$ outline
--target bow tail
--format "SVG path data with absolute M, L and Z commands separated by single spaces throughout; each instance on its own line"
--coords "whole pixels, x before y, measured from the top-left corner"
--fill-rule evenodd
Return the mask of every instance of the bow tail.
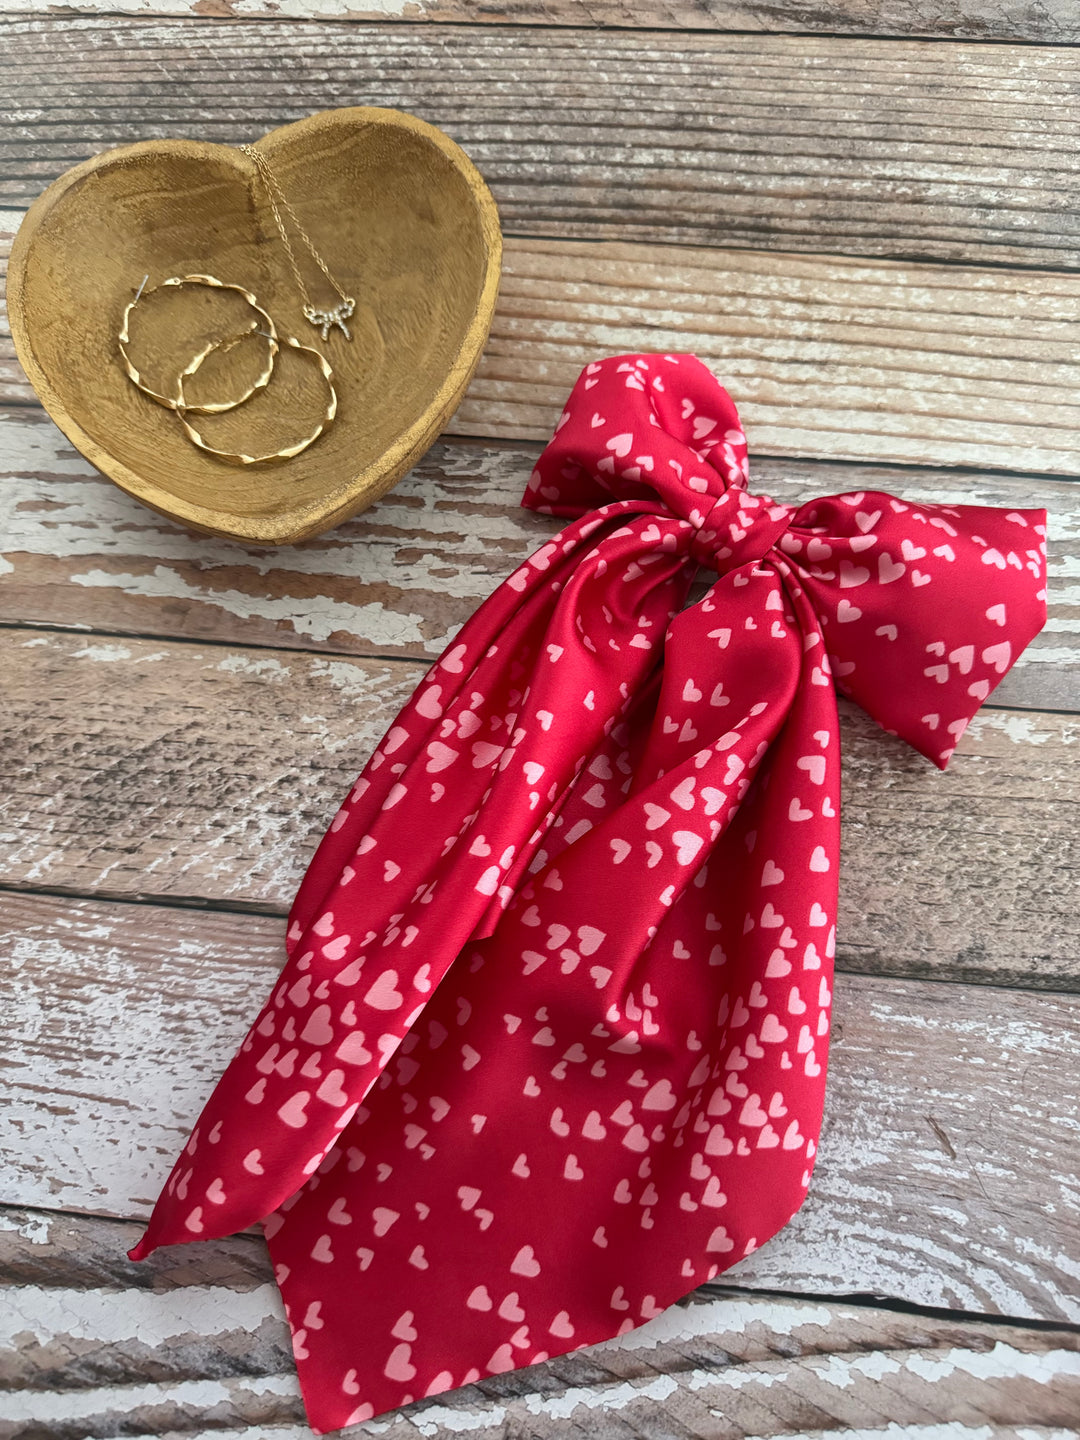
M 270 1213 L 305 1183 L 337 1141 L 475 928 L 514 892 L 507 880 L 517 856 L 535 849 L 581 763 L 654 665 L 667 619 L 689 587 L 690 570 L 678 552 L 650 558 L 639 532 L 616 516 L 572 524 L 503 586 L 481 608 L 483 621 L 447 652 L 387 733 L 342 811 L 293 923 L 292 953 L 269 999 L 213 1093 L 169 1178 L 134 1257 L 143 1258 L 158 1245 L 231 1234 Z M 626 625 L 628 614 L 639 618 L 645 640 L 614 665 L 590 636 Z
M 698 1122 L 699 1141 L 727 1199 L 721 1218 L 733 1243 L 721 1270 L 758 1247 L 785 1225 L 805 1200 L 817 1149 L 825 1092 L 838 887 L 840 831 L 840 746 L 836 698 L 818 618 L 796 578 L 781 561 L 777 566 L 785 591 L 785 620 L 802 639 L 801 675 L 787 717 L 762 764 L 757 781 L 726 834 L 723 855 L 713 857 L 714 913 L 692 922 L 716 934 L 714 959 L 727 983 L 717 1018 L 718 1043 L 712 1048 L 711 1095 L 704 1110 L 710 1127 Z
M 664 676 L 652 707 L 639 707 L 599 742 L 548 841 L 546 857 L 515 896 L 490 937 L 470 943 L 310 1184 L 269 1220 L 266 1233 L 289 1314 L 307 1411 L 320 1431 L 369 1417 L 412 1400 L 608 1338 L 643 1322 L 735 1260 L 784 1221 L 802 1197 L 807 1142 L 817 1118 L 784 1080 L 792 1111 L 777 1142 L 787 1163 L 777 1197 L 771 1136 L 734 1108 L 728 1062 L 751 1032 L 778 1075 L 800 1063 L 794 1033 L 786 1046 L 741 1014 L 759 1016 L 752 963 L 731 960 L 764 859 L 741 815 L 755 815 L 751 777 L 770 744 L 827 718 L 831 689 L 806 702 L 796 695 L 804 640 L 793 622 L 779 638 L 760 628 L 726 652 L 714 630 L 739 630 L 780 587 L 775 575 L 758 575 L 750 597 L 726 581 L 669 627 Z M 764 926 L 751 939 L 759 955 L 781 935 Z M 359 1312 L 366 1318 L 361 1338 L 349 1320 Z M 793 865 L 778 840 L 773 856 Z
M 342 873 L 388 807 L 386 802 L 405 769 L 420 760 L 433 774 L 452 748 L 444 742 L 464 739 L 472 700 L 482 687 L 490 687 L 492 670 L 503 668 L 507 653 L 517 655 L 514 678 L 521 678 L 549 624 L 555 598 L 590 547 L 590 538 L 603 522 L 592 514 L 573 523 L 524 561 L 471 615 L 408 698 L 340 806 L 311 859 L 290 909 L 287 944 L 290 955 L 326 906 L 327 897 L 339 883 Z M 436 759 L 424 752 L 434 744 Z M 400 814 L 388 823 L 400 824 Z M 498 656 L 498 667 L 489 663 Z

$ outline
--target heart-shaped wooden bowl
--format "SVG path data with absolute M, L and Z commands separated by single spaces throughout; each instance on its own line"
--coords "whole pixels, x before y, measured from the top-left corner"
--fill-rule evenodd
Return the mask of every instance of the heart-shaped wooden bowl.
M 99 469 L 142 502 L 194 529 L 258 543 L 284 544 L 315 536 L 376 501 L 425 453 L 461 400 L 487 340 L 498 287 L 502 243 L 497 210 L 484 180 L 461 149 L 437 128 L 402 112 L 363 106 L 322 112 L 265 135 L 257 144 L 334 278 L 357 300 L 350 343 L 336 330 L 325 341 L 302 315 L 302 301 L 254 162 L 234 147 L 184 140 L 151 141 L 113 149 L 67 171 L 34 202 L 15 237 L 7 279 L 10 323 L 20 361 L 44 406 L 74 445 Z M 123 369 L 117 343 L 123 312 L 147 273 L 149 285 L 195 272 L 252 290 L 279 330 L 321 350 L 333 366 L 340 401 L 336 421 L 312 446 L 290 460 L 240 467 L 203 453 L 187 439 L 174 413 L 141 394 Z M 325 303 L 319 277 L 294 235 L 292 243 L 315 304 Z M 289 413 L 289 376 L 266 387 L 267 402 Z M 302 436 L 307 419 L 298 414 L 295 433 Z

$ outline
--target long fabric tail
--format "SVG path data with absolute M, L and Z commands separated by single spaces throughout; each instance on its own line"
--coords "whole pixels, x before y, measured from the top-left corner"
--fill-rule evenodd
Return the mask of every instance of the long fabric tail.
M 288 964 L 206 1107 L 172 1173 L 135 1257 L 165 1243 L 231 1234 L 268 1214 L 302 1185 L 340 1134 L 469 937 L 490 932 L 548 831 L 583 764 L 661 660 L 666 626 L 685 598 L 695 567 L 679 550 L 656 548 L 657 517 L 631 500 L 571 525 L 515 572 L 473 616 L 390 727 L 332 824 L 308 871 L 290 915 Z

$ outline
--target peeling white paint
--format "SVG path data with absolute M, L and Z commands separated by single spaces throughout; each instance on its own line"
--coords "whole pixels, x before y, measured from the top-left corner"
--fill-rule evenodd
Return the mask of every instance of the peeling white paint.
M 805 1325 L 821 1324 L 821 1307 L 810 1303 L 750 1300 L 726 1297 L 703 1302 L 695 1302 L 687 1306 L 673 1306 L 644 1324 L 606 1342 L 608 1348 L 630 1351 L 649 1349 L 665 1344 L 677 1344 L 715 1333 L 744 1334 L 750 1325 L 764 1322 L 780 1333 L 789 1333 Z M 830 1315 L 851 1318 L 856 1312 L 838 1307 L 830 1307 Z M 767 1311 L 763 1314 L 763 1307 L 767 1302 Z
M 15 1234 L 32 1246 L 47 1245 L 50 1241 L 53 1218 L 31 1212 L 16 1216 L 10 1212 L 0 1212 L 0 1232 Z
M 902 1230 L 883 1222 L 898 1199 L 896 1191 L 881 1196 L 871 1207 L 846 1176 L 844 1154 L 826 1157 L 823 1149 L 807 1204 L 769 1243 L 725 1273 L 733 1284 L 785 1287 L 795 1265 L 806 1278 L 804 1288 L 831 1288 L 875 1294 L 900 1294 L 911 1303 L 983 1310 L 998 1309 L 1007 1314 L 1031 1314 L 1031 1307 L 1022 1290 L 1004 1280 L 1013 1259 L 1001 1264 L 1000 1253 L 956 1243 L 947 1233 L 935 1241 L 919 1227 L 905 1225 Z M 860 1174 L 857 1158 L 851 1174 Z M 893 1138 L 903 1153 L 903 1141 Z
M 84 658 L 105 663 L 132 660 L 132 652 L 125 647 L 120 645 L 100 643 L 87 646 L 80 650 L 72 652 L 71 658 L 75 659 Z
M 94 1417 L 124 1413 L 142 1407 L 182 1407 L 208 1409 L 230 1402 L 238 1390 L 253 1396 L 298 1396 L 299 1388 L 295 1375 L 248 1377 L 231 1382 L 204 1379 L 56 1391 L 34 1391 L 8 1392 L 4 1404 L 6 1420 L 38 1423 L 87 1421 Z
M 927 1305 L 1080 1320 L 1076 1284 L 1056 1251 L 1066 1249 L 1061 1222 L 1046 1217 L 1045 1204 L 1058 1199 L 1067 1216 L 1072 1193 L 1062 1129 L 1054 1121 L 1018 1118 L 1017 1067 L 1050 1116 L 1071 1112 L 1070 1073 L 1059 1057 L 1080 1023 L 1080 1000 L 1011 993 L 1008 1024 L 994 1023 L 1001 991 L 955 986 L 965 996 L 963 1020 L 948 1005 L 935 1006 L 929 1027 L 919 983 L 844 978 L 844 1038 L 833 1051 L 829 1121 L 809 1200 L 787 1227 L 728 1273 L 733 1283 L 792 1289 L 890 1294 Z M 143 1218 L 192 1122 L 250 1020 L 251 997 L 265 995 L 281 962 L 283 921 L 203 915 L 179 928 L 176 945 L 164 912 L 143 912 L 133 933 L 131 909 L 84 902 L 65 911 L 68 927 L 16 937 L 9 963 L 7 1060 L 10 1097 L 0 1125 L 8 1202 Z M 938 1093 L 934 1112 L 948 1133 L 971 1134 L 973 1102 L 981 1112 L 980 1147 L 1001 1171 L 949 1161 L 924 1119 L 928 1093 Z M 675 1308 L 621 1339 L 626 1350 L 691 1336 L 711 1321 L 697 1309 Z M 979 1028 L 989 1061 L 974 1091 L 959 1082 L 963 1039 L 956 1027 Z M 726 1299 L 714 1311 L 730 1329 L 752 1323 L 753 1311 Z M 963 1225 L 927 1211 L 939 1198 L 971 1214 Z M 783 1315 L 789 1329 L 813 1321 L 813 1310 L 794 1303 Z M 58 1012 L 54 1000 L 56 974 L 79 1003 Z M 147 924 L 160 928 L 159 955 L 148 954 Z
M 253 18 L 330 20 L 359 19 L 372 21 L 398 19 L 406 17 L 421 18 L 428 8 L 424 0 L 359 0 L 354 4 L 347 0 L 228 0 L 228 13 L 235 18 Z M 72 14 L 93 15 L 97 14 L 160 17 L 191 17 L 204 15 L 193 0 L 73 0 L 63 8 Z M 0 0 L 0 14 L 26 14 L 28 0 Z
M 70 575 L 70 582 L 82 586 L 121 590 L 136 597 L 196 601 L 225 609 L 240 619 L 255 619 L 288 623 L 296 634 L 324 643 L 335 633 L 373 635 L 375 643 L 395 647 L 427 643 L 421 631 L 422 617 L 417 614 L 401 615 L 375 603 L 358 605 L 335 601 L 325 596 L 298 598 L 247 594 L 234 589 L 218 589 L 212 586 L 196 587 L 166 567 L 158 565 L 152 575 L 124 574 L 97 569 Z M 431 642 L 432 652 L 441 652 L 446 642 L 442 635 Z
M 1049 741 L 1070 745 L 1075 743 L 1080 732 L 1080 725 L 1064 721 L 1059 723 L 1052 729 L 1046 726 L 1043 718 L 1032 712 L 997 710 L 987 710 L 975 715 L 964 735 L 977 743 L 987 732 L 997 732 L 1003 734 L 1013 743 L 1019 745 L 1042 745 Z
M 531 1393 L 509 1403 L 490 1402 L 486 1407 L 465 1411 L 436 1403 L 417 1412 L 412 1422 L 423 1436 L 434 1437 L 444 1433 L 463 1434 L 504 1426 L 521 1410 L 558 1419 L 581 1418 L 580 1411 L 600 1409 L 614 1413 L 646 1400 L 661 1403 L 682 1388 L 695 1392 L 754 1391 L 790 1386 L 809 1373 L 818 1383 L 843 1391 L 853 1388 L 860 1379 L 875 1382 L 909 1373 L 924 1379 L 947 1378 L 958 1371 L 986 1380 L 1022 1377 L 1044 1384 L 1080 1374 L 1080 1354 L 1062 1350 L 1032 1355 L 1000 1343 L 987 1353 L 954 1348 L 940 1357 L 916 1353 L 899 1356 L 879 1352 L 803 1357 L 797 1365 L 778 1360 L 710 1369 L 695 1369 L 642 1382 L 615 1382 L 572 1387 L 559 1394 Z M 952 1423 L 944 1425 L 904 1426 L 893 1424 L 875 1430 L 852 1429 L 814 1431 L 814 1440 L 822 1435 L 886 1437 L 916 1435 L 922 1440 L 953 1440 L 959 1429 Z M 758 1303 L 755 1319 L 776 1334 L 785 1333 L 772 1306 Z M 618 1346 L 614 1341 L 583 1350 L 599 1355 Z M 711 1331 L 721 1344 L 730 1330 L 722 1325 Z M 966 1436 L 990 1431 L 989 1427 L 961 1428 Z M 927 1372 L 939 1365 L 940 1375 L 933 1377 Z M 815 1318 L 819 1326 L 824 1318 L 819 1307 Z M 710 1407 L 713 1414 L 723 1414 L 722 1407 Z
M 422 678 L 423 670 L 418 667 L 403 674 L 388 667 L 376 672 L 370 661 L 362 664 L 345 660 L 320 659 L 311 661 L 313 675 L 328 682 L 333 688 L 351 699 L 371 699 L 373 695 L 381 694 L 396 681 L 407 686 L 411 692 Z
M 76 563 L 80 557 L 129 560 L 128 567 L 72 566 L 71 582 L 88 589 L 116 590 L 136 598 L 186 602 L 222 610 L 241 620 L 262 620 L 322 643 L 335 634 L 358 635 L 377 647 L 420 647 L 435 656 L 448 641 L 435 616 L 426 617 L 407 602 L 410 593 L 479 603 L 556 525 L 516 508 L 532 463 L 532 452 L 475 449 L 450 458 L 446 482 L 432 482 L 413 472 L 361 519 L 359 533 L 339 530 L 303 545 L 276 548 L 249 546 L 216 537 L 196 536 L 153 512 L 99 476 L 52 425 L 29 411 L 0 413 L 5 484 L 0 488 L 0 536 L 15 571 L 21 556 L 46 556 Z M 310 578 L 320 576 L 386 590 L 385 598 L 357 601 L 289 592 L 311 590 Z M 480 513 L 464 513 L 451 503 L 459 495 Z M 234 583 L 238 571 L 255 578 L 247 589 Z M 272 587 L 256 582 L 268 574 L 276 577 Z
M 308 1426 L 282 1425 L 249 1425 L 241 1420 L 212 1427 L 208 1430 L 173 1432 L 164 1438 L 161 1433 L 134 1435 L 124 1431 L 124 1440 L 227 1440 L 234 1436 L 241 1436 L 243 1440 L 315 1440 L 314 1433 Z M 364 1426 L 352 1428 L 347 1433 L 350 1438 L 380 1435 L 385 1434 L 389 1426 L 380 1426 L 378 1421 L 368 1421 Z M 1030 1440 L 1056 1440 L 1053 1435 L 1047 1436 L 1041 1433 L 1038 1437 L 1032 1436 Z M 145 1422 L 146 1417 L 139 1416 L 140 1421 Z
M 525 1398 L 524 1407 L 532 1414 L 549 1415 L 556 1419 L 568 1418 L 580 1408 L 589 1409 L 620 1410 L 631 1404 L 644 1400 L 663 1402 L 680 1388 L 678 1380 L 674 1376 L 662 1375 L 653 1380 L 640 1384 L 626 1382 L 609 1386 L 577 1387 L 567 1390 L 563 1395 L 545 1395 L 531 1394 Z
M 432 596 L 477 606 L 558 522 L 520 510 L 518 502 L 534 456 L 532 451 L 470 449 L 460 454 L 448 451 L 445 481 L 426 480 L 415 470 L 361 518 L 358 530 L 335 532 L 303 545 L 273 549 L 191 534 L 150 511 L 96 474 L 52 426 L 26 412 L 0 415 L 7 479 L 0 491 L 0 532 L 8 558 L 18 572 L 20 556 L 49 556 L 72 562 L 71 582 L 85 588 L 216 609 L 242 621 L 260 621 L 322 645 L 334 635 L 356 637 L 374 648 L 412 648 L 435 657 L 453 636 L 429 608 Z M 1054 636 L 1080 633 L 1080 594 L 1059 581 L 1080 568 L 1080 559 L 1055 554 L 1052 561 L 1052 619 L 1016 664 L 1066 666 L 1076 663 L 1076 650 L 1047 643 Z M 1002 503 L 1009 486 L 968 480 L 951 485 L 920 481 L 919 494 L 932 502 Z M 1079 532 L 1069 485 L 1047 490 L 1043 482 L 1038 501 L 1053 504 L 1053 536 L 1059 546 Z M 375 600 L 288 593 L 314 576 L 386 591 Z M 821 488 L 818 474 L 787 478 L 794 461 L 776 475 L 764 461 L 765 483 L 781 499 L 797 499 Z M 130 562 L 111 569 L 102 564 L 78 567 L 80 556 Z M 237 572 L 253 578 L 274 576 L 271 585 L 237 584 Z M 1015 484 L 1018 505 L 1023 499 L 1023 480 Z M 427 605 L 411 604 L 409 596 L 426 597 Z
M 787 1432 L 781 1435 L 770 1434 L 769 1440 L 995 1440 L 995 1428 L 988 1425 L 967 1425 L 960 1422 L 947 1422 L 943 1424 L 905 1425 L 893 1422 L 879 1428 L 860 1426 L 831 1429 L 816 1429 L 812 1432 Z
M 852 1388 L 860 1378 L 874 1382 L 911 1374 L 929 1383 L 941 1383 L 960 1373 L 982 1381 L 1025 1379 L 1046 1387 L 1080 1375 L 1080 1353 L 1061 1349 L 1030 1353 L 999 1342 L 988 1351 L 954 1348 L 942 1352 L 890 1354 L 879 1351 L 862 1354 L 803 1358 L 797 1368 L 777 1362 L 759 1362 L 752 1369 L 715 1371 L 697 1370 L 682 1378 L 690 1390 L 784 1386 L 795 1383 L 799 1374 L 811 1373 L 817 1381 L 843 1391 Z M 904 1426 L 896 1424 L 870 1429 L 815 1430 L 814 1440 L 824 1435 L 841 1435 L 848 1440 L 859 1434 L 878 1437 L 917 1434 L 921 1440 L 933 1440 L 938 1433 L 950 1440 L 961 1428 L 966 1435 L 977 1433 L 953 1422 L 940 1426 Z M 898 1394 L 905 1393 L 903 1385 L 895 1387 Z
M 1052 1265 L 1062 1275 L 1070 1278 L 1077 1283 L 1075 1292 L 1080 1293 L 1080 1257 L 1040 1243 L 1032 1237 L 1026 1237 L 1016 1245 L 1019 1252 L 1043 1263 Z M 1080 1211 L 1080 1199 L 1074 1195 L 1072 1203 L 1065 1207 L 1065 1213 L 1074 1218 Z M 1076 1186 L 1076 1177 L 1071 1175 L 1062 1179 Z M 1047 1214 L 1052 1213 L 1056 1207 L 1047 1206 Z
M 283 956 L 281 922 L 252 918 L 245 920 L 242 946 L 234 922 L 217 926 L 218 936 L 202 940 L 198 986 L 187 985 L 183 1001 L 184 1029 L 191 1037 L 178 1042 L 176 1021 L 177 963 L 163 931 L 159 962 L 125 944 L 125 916 L 120 916 L 111 941 L 90 943 L 78 934 L 15 934 L 0 974 L 0 995 L 10 1022 L 5 1025 L 6 1099 L 0 1118 L 0 1151 L 6 1203 L 50 1210 L 62 1207 L 145 1218 L 184 1137 L 247 1028 L 251 996 L 268 992 Z M 62 975 L 77 1003 L 57 1012 L 55 977 Z
M 242 652 L 229 655 L 218 662 L 216 669 L 227 673 L 251 675 L 274 681 L 285 680 L 292 674 L 291 669 L 275 658 L 246 652 Z
M 980 1381 L 987 1381 L 1005 1376 L 1028 1379 L 1045 1386 L 1067 1376 L 1080 1378 L 1080 1353 L 1060 1349 L 1031 1353 L 1018 1350 L 1000 1341 L 987 1351 L 953 1349 L 934 1355 L 914 1355 L 907 1358 L 904 1367 L 931 1383 L 946 1379 L 958 1370 Z
M 693 1391 L 714 1415 L 723 1414 L 723 1392 L 788 1389 L 810 1375 L 819 1384 L 844 1393 L 859 1384 L 910 1375 L 929 1384 L 944 1385 L 960 1374 L 984 1382 L 1019 1378 L 1047 1387 L 1080 1377 L 1080 1355 L 1074 1350 L 1024 1351 L 1000 1341 L 987 1351 L 955 1346 L 943 1351 L 867 1351 L 770 1359 L 688 1371 L 641 1381 L 619 1381 L 567 1388 L 558 1394 L 531 1392 L 506 1402 L 481 1400 L 462 1410 L 435 1397 L 415 1410 L 410 1419 L 421 1436 L 479 1433 L 509 1424 L 523 1412 L 563 1421 L 595 1409 L 614 1414 L 645 1402 L 661 1405 L 681 1389 Z M 5 1343 L 47 1342 L 56 1339 L 121 1344 L 130 1339 L 152 1346 L 192 1335 L 214 1336 L 239 1330 L 254 1331 L 268 1318 L 285 1327 L 276 1286 L 264 1285 L 247 1293 L 199 1286 L 160 1295 L 125 1292 L 122 1305 L 114 1291 L 68 1292 L 27 1286 L 11 1292 L 18 1312 L 0 1336 Z M 711 1334 L 720 1345 L 752 1323 L 762 1332 L 788 1336 L 803 1322 L 824 1334 L 831 1325 L 866 1325 L 868 1313 L 855 1308 L 760 1299 L 706 1302 L 665 1314 L 635 1332 L 583 1349 L 600 1357 L 614 1349 L 650 1347 Z M 296 1396 L 295 1377 L 288 1375 L 111 1387 L 57 1394 L 17 1393 L 8 1418 L 48 1421 L 87 1419 L 105 1413 L 131 1414 L 144 1405 L 182 1405 L 188 1412 L 234 1401 L 237 1394 Z M 955 1422 L 817 1430 L 806 1440 L 866 1438 L 872 1440 L 948 1440 L 995 1434 L 991 1428 Z M 244 1437 L 304 1436 L 309 1432 L 293 1426 L 244 1427 Z M 397 1422 L 392 1412 L 365 1424 L 362 1433 L 383 1434 Z M 1031 1432 L 1042 1439 L 1067 1432 L 1040 1428 Z M 206 1436 L 234 1433 L 241 1427 L 229 1426 Z
M 114 1290 L 65 1290 L 57 1287 L 17 1286 L 5 1290 L 5 1310 L 0 1312 L 0 1345 L 13 1348 L 28 1336 L 42 1345 L 59 1335 L 113 1346 L 134 1340 L 148 1346 L 159 1346 L 183 1336 L 210 1337 L 240 1331 L 254 1333 L 267 1318 L 286 1323 L 277 1286 L 265 1284 L 246 1292 L 222 1286 L 184 1286 L 158 1294 L 129 1288 L 120 1298 Z
M 851 1356 L 832 1356 L 819 1360 L 811 1360 L 808 1366 L 819 1380 L 841 1389 L 851 1388 L 860 1377 L 878 1382 L 886 1377 L 900 1374 L 904 1367 L 904 1362 L 889 1354 L 879 1351 Z
M 1039 645 L 1037 636 L 1035 641 L 1017 659 L 1012 670 L 1025 663 L 1068 666 L 1076 665 L 1077 650 L 1071 647 Z M 1080 628 L 1080 619 L 1059 616 L 1052 622 L 1048 621 L 1043 633 L 1076 633 Z

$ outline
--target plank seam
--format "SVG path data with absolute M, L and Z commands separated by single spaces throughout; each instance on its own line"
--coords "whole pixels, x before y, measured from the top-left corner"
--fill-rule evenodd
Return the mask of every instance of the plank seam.
M 1011 1319 L 1004 1314 L 979 1311 L 967 1311 L 946 1307 L 937 1307 L 891 1297 L 875 1292 L 855 1292 L 827 1295 L 812 1291 L 787 1292 L 766 1287 L 737 1286 L 706 1281 L 698 1290 L 710 1298 L 721 1299 L 743 1297 L 789 1299 L 839 1305 L 847 1304 L 864 1308 L 881 1308 L 895 1313 L 963 1323 L 978 1322 L 996 1326 L 1017 1325 L 1042 1333 L 1063 1332 L 1080 1336 L 1080 1322 L 1041 1320 L 1028 1317 Z
M 1080 1322 L 1051 1320 L 922 1304 L 869 1291 L 831 1294 L 808 1290 L 785 1290 L 767 1286 L 734 1285 L 715 1281 L 706 1282 L 690 1293 L 701 1297 L 702 1301 L 746 1298 L 817 1303 L 826 1306 L 850 1305 L 857 1308 L 887 1310 L 893 1313 L 965 1324 L 974 1322 L 996 1327 L 1014 1327 L 1037 1333 L 1058 1333 L 1080 1336 Z M 0 1203 L 0 1219 L 8 1218 L 17 1222 L 18 1216 L 38 1216 L 45 1220 L 88 1219 L 117 1228 L 143 1223 L 140 1219 L 115 1215 L 84 1212 L 63 1208 L 53 1209 L 39 1205 Z M 229 1237 L 230 1241 L 258 1245 L 263 1236 L 256 1226 Z M 69 1288 L 62 1285 L 47 1288 Z
M 384 15 L 362 16 L 299 16 L 284 14 L 218 15 L 181 15 L 171 13 L 136 15 L 121 9 L 100 9 L 91 14 L 77 8 L 53 4 L 47 17 L 32 9 L 2 12 L 0 20 L 31 22 L 34 29 L 82 23 L 87 28 L 96 22 L 117 19 L 148 26 L 168 22 L 193 27 L 210 23 L 236 25 L 274 23 L 295 25 L 375 28 L 390 25 L 420 25 L 433 31 L 500 32 L 515 36 L 527 31 L 537 33 L 628 34 L 650 36 L 712 35 L 755 39 L 777 37 L 821 41 L 853 39 L 886 43 L 917 44 L 927 46 L 972 46 L 1040 50 L 1054 53 L 1078 49 L 1080 42 L 1065 40 L 1056 41 L 960 35 L 933 35 L 885 31 L 793 29 L 743 29 L 718 25 L 640 26 L 599 22 L 591 26 L 553 21 L 542 24 L 490 21 L 410 20 Z
M 268 902 L 233 900 L 171 894 L 112 892 L 106 887 L 87 889 L 71 886 L 41 886 L 0 881 L 0 894 L 32 899 L 55 899 L 167 911 L 212 913 L 220 915 L 255 916 L 284 921 L 289 913 L 288 907 L 276 907 Z M 1056 997 L 1071 1000 L 1080 992 L 1080 974 L 1072 988 L 1062 985 L 1062 976 L 1053 976 L 1055 984 L 1046 986 L 1019 982 L 1004 984 L 999 980 L 989 980 L 966 974 L 959 981 L 955 974 L 939 975 L 933 972 L 913 974 L 909 970 L 867 969 L 848 963 L 843 942 L 838 941 L 835 968 L 838 974 L 875 981 L 897 981 L 938 986 L 962 984 L 984 990 L 997 990 L 1004 994 L 1023 993 L 1049 999 Z M 282 964 L 286 959 L 282 942 Z
M 98 627 L 83 627 L 75 623 L 41 622 L 30 619 L 0 619 L 0 632 L 45 634 L 92 639 L 143 641 L 156 644 L 179 645 L 226 651 L 250 651 L 286 657 L 302 656 L 417 667 L 417 685 L 425 672 L 438 663 L 439 655 L 434 655 L 427 661 L 414 656 L 386 653 L 379 650 L 336 650 L 329 647 L 284 646 L 254 639 L 241 642 L 212 638 L 193 638 L 175 633 Z M 980 708 L 980 714 L 992 711 L 1026 716 L 1033 712 L 1064 717 L 1080 714 L 1080 708 L 1060 708 L 1044 705 L 1003 705 L 988 699 Z
M 913 476 L 942 476 L 948 479 L 960 477 L 1017 480 L 1073 486 L 1080 483 L 1080 472 L 1070 474 L 965 463 L 930 463 L 899 460 L 864 460 L 841 457 L 803 456 L 793 452 L 771 451 L 758 457 L 769 464 L 789 464 L 814 469 L 887 470 Z M 433 445 L 463 446 L 522 452 L 537 457 L 545 447 L 542 441 L 446 430 L 436 437 Z M 9 410 L 13 418 L 22 417 L 27 410 L 35 411 L 47 424 L 56 424 L 37 400 L 14 397 L 0 401 L 0 424 Z M 0 470 L 0 483 L 9 476 Z M 384 499 L 393 501 L 393 488 Z M 104 480 L 108 479 L 95 469 L 94 473 Z

